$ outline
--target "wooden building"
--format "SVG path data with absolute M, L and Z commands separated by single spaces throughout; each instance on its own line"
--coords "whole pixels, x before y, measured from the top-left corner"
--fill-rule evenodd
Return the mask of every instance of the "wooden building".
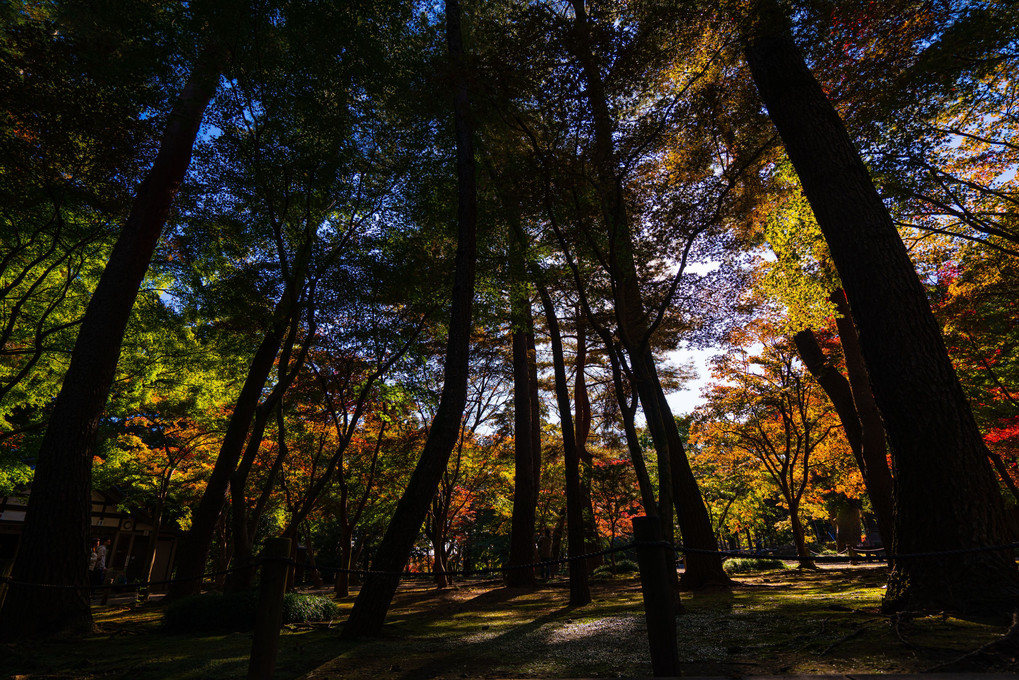
M 102 492 L 93 490 L 92 495 L 91 527 L 87 546 L 95 539 L 110 539 L 107 560 L 107 578 L 116 583 L 131 583 L 145 580 L 145 561 L 149 540 L 154 527 L 151 518 L 140 512 L 119 510 L 117 505 L 122 499 L 114 492 Z M 0 567 L 10 564 L 16 553 L 26 513 L 28 497 L 28 492 L 0 498 Z M 163 526 L 157 538 L 155 563 L 152 575 L 152 581 L 169 580 L 171 573 L 178 538 L 181 532 L 174 527 Z M 155 586 L 152 590 L 165 590 L 165 587 Z

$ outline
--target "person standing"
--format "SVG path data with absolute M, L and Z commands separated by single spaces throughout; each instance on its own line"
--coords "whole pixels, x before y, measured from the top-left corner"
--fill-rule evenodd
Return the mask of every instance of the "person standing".
M 550 530 L 545 528 L 542 535 L 539 539 L 537 544 L 539 560 L 542 562 L 541 567 L 541 574 L 543 579 L 548 580 L 551 578 L 551 564 L 550 564 L 552 549 L 552 539 Z
M 88 583 L 93 587 L 90 592 L 90 597 L 94 597 L 95 593 L 94 588 L 96 584 L 95 577 L 95 572 L 98 561 L 98 548 L 100 544 L 99 539 L 92 539 L 91 541 L 88 566 Z
M 96 559 L 92 576 L 94 585 L 103 585 L 106 568 L 108 549 L 110 541 L 109 537 L 101 540 L 96 550 Z

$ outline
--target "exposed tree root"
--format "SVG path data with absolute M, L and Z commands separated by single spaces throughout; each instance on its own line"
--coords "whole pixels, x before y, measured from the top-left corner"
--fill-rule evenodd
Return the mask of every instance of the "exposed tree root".
M 923 673 L 930 673 L 952 671 L 975 671 L 984 670 L 1002 664 L 1014 666 L 1019 658 L 1019 612 L 1014 612 L 1012 616 L 1012 622 L 1007 632 L 1000 638 L 984 645 L 953 660 L 924 670 Z

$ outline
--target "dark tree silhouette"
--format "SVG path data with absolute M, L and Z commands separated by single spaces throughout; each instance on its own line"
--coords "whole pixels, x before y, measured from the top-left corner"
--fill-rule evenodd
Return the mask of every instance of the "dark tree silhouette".
M 895 534 L 892 548 L 897 555 L 952 550 L 967 551 L 931 558 L 896 560 L 883 605 L 889 610 L 939 610 L 1006 615 L 1019 605 L 1019 572 L 1010 551 L 969 551 L 1008 543 L 1002 500 L 984 444 L 947 353 L 940 331 L 901 238 L 840 118 L 806 64 L 789 31 L 788 22 L 777 3 L 765 0 L 756 5 L 745 44 L 745 55 L 762 98 L 780 134 L 826 241 L 849 300 L 872 385 L 891 442 L 895 483 Z

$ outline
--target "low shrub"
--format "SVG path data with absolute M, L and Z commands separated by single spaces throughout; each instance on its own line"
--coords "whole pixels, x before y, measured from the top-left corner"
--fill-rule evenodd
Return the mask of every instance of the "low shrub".
M 637 563 L 630 559 L 617 559 L 615 566 L 615 573 L 623 574 L 639 572 L 639 567 Z
M 785 565 L 783 561 L 773 558 L 728 558 L 723 564 L 723 568 L 727 574 L 733 574 L 780 569 L 784 569 Z
M 632 559 L 617 559 L 614 570 L 610 562 L 600 566 L 593 570 L 592 575 L 600 577 L 605 576 L 610 576 L 616 574 L 631 574 L 639 571 L 638 565 Z
M 163 627 L 170 632 L 190 633 L 241 632 L 252 630 L 257 607 L 258 595 L 254 590 L 227 594 L 212 593 L 185 598 L 169 604 L 164 612 Z M 292 593 L 284 595 L 282 624 L 329 620 L 338 616 L 339 607 L 327 597 Z
M 340 611 L 339 606 L 332 600 L 326 596 L 304 595 L 296 593 L 287 593 L 284 598 L 283 607 L 283 623 L 300 623 L 310 621 L 324 621 L 331 620 L 337 617 Z

